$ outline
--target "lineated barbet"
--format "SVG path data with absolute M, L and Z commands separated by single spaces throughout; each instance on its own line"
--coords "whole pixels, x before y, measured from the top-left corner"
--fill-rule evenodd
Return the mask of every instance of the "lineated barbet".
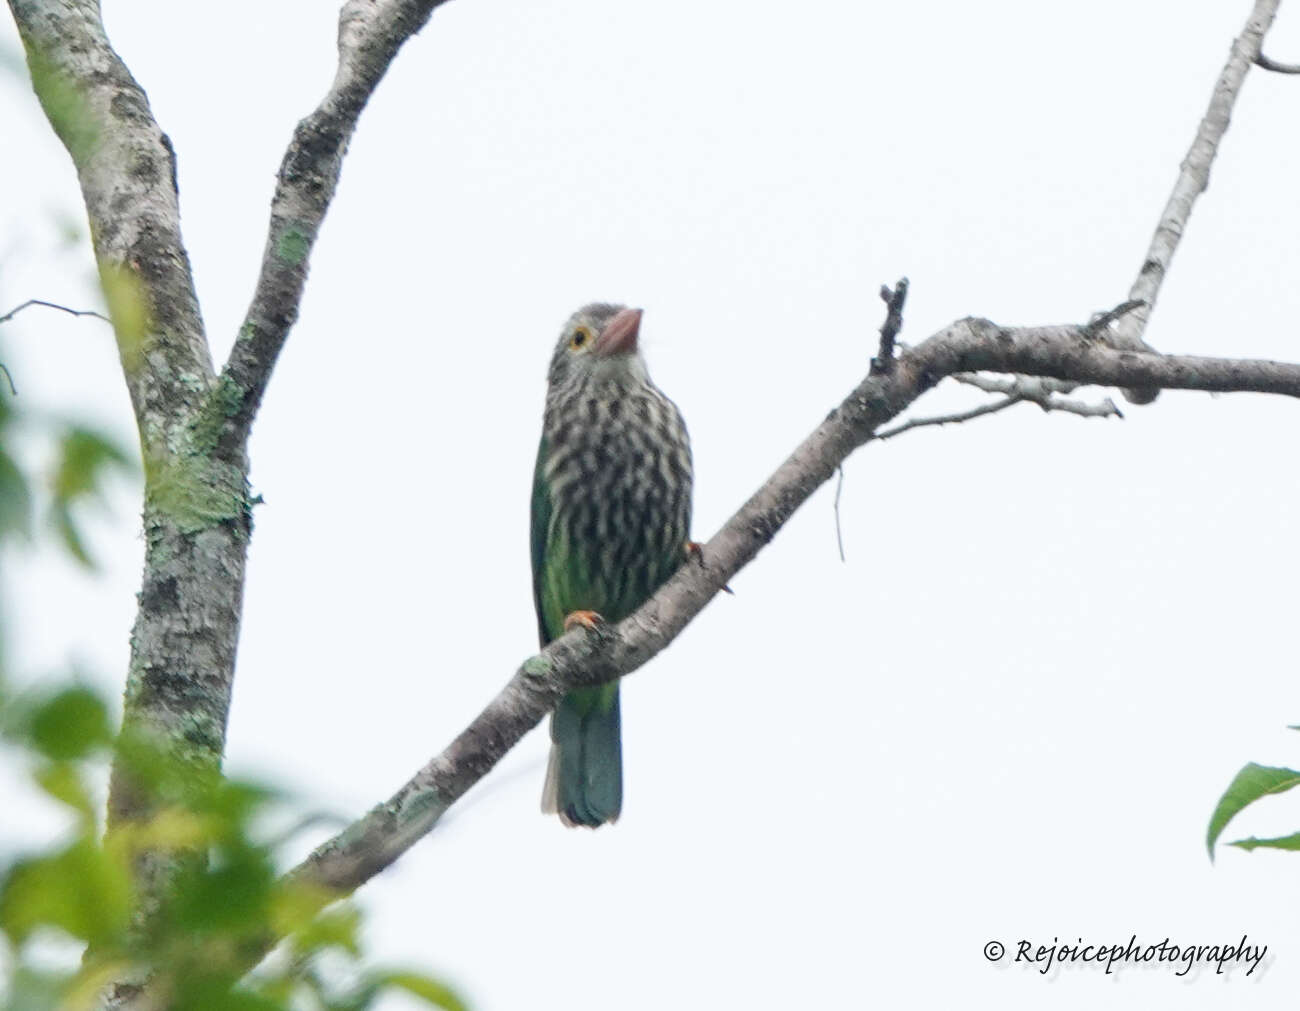
M 692 460 L 687 432 L 679 409 L 651 382 L 638 343 L 642 310 L 595 302 L 576 311 L 565 324 L 550 364 L 542 434 L 535 469 L 531 514 L 532 580 L 542 646 L 574 626 L 621 620 L 647 600 L 677 569 L 694 546 L 688 539 L 692 492 Z M 570 692 L 558 705 L 551 719 L 551 749 L 542 801 L 543 811 L 558 814 L 565 824 L 595 827 L 618 818 L 622 801 L 619 686 L 617 682 Z

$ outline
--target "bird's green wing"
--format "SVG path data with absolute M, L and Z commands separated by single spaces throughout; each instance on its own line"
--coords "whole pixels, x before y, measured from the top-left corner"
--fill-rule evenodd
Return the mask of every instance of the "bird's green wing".
M 538 622 L 540 643 L 544 648 L 552 639 L 545 626 L 542 592 L 547 541 L 552 509 L 550 495 L 543 476 L 544 463 L 547 453 L 547 442 L 544 434 L 539 445 L 534 477 L 531 506 L 531 552 L 534 598 Z

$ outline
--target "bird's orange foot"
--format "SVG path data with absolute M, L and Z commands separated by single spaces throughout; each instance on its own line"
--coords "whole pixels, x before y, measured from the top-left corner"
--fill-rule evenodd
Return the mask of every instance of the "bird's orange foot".
M 604 621 L 603 617 L 597 612 L 590 610 L 578 610 L 565 615 L 563 627 L 566 633 L 575 627 L 581 627 L 593 631 Z

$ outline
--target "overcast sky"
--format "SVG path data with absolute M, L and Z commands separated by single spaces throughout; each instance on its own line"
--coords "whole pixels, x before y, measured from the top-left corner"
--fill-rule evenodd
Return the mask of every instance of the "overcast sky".
M 1011 325 L 1079 321 L 1124 299 L 1249 0 L 932 3 L 602 3 L 597 0 L 454 0 L 403 51 L 363 118 L 315 254 L 305 300 L 252 438 L 255 522 L 227 768 L 290 785 L 309 807 L 354 816 L 387 796 L 464 725 L 535 648 L 527 543 L 528 500 L 548 355 L 567 313 L 594 298 L 644 306 L 643 344 L 654 379 L 684 410 L 696 451 L 696 538 L 706 540 L 865 372 L 881 316 L 878 285 L 912 279 L 904 338 L 915 341 L 970 313 Z M 1203 841 L 1213 803 L 1243 763 L 1300 764 L 1296 632 L 1297 404 L 1257 396 L 1172 393 L 1118 421 L 1045 414 L 1027 406 L 957 428 L 929 429 L 859 451 L 847 464 L 841 508 L 847 564 L 837 554 L 831 488 L 821 490 L 684 635 L 624 686 L 625 811 L 617 827 L 574 832 L 538 812 L 547 735 L 532 733 L 433 835 L 362 892 L 375 960 L 435 966 L 485 1010 L 696 1007 L 1292 1008 L 1300 985 L 1300 855 L 1224 850 L 1211 866 Z M 307 0 L 116 0 L 105 5 L 109 32 L 176 146 L 185 234 L 216 358 L 224 360 L 252 293 L 275 174 L 294 123 L 314 106 L 333 77 L 336 8 Z M 1300 79 L 1253 71 L 1147 336 L 1162 351 L 1300 359 Z M 124 480 L 93 530 L 104 572 L 91 579 L 43 552 L 19 557 L 6 575 L 17 669 L 33 676 L 76 665 L 119 691 L 139 576 L 138 491 Z M 31 296 L 97 305 L 75 175 L 20 79 L 0 81 L 0 310 Z M 110 333 L 97 322 L 28 313 L 4 330 L 4 356 L 27 407 L 91 419 L 133 445 L 132 420 Z M 986 962 L 984 943 L 1125 942 L 1267 943 L 1268 960 L 1252 977 L 1129 966 L 1117 974 Z M 8 773 L 0 849 L 58 828 Z M 1300 798 L 1285 795 L 1241 816 L 1228 838 L 1300 829 Z M 1300 61 L 1300 12 L 1285 9 L 1265 48 L 1278 60 Z M 913 409 L 924 415 L 981 402 L 974 391 L 941 387 Z M 82 239 L 63 244 L 60 222 L 77 222 Z M 6 14 L 0 46 L 19 45 Z

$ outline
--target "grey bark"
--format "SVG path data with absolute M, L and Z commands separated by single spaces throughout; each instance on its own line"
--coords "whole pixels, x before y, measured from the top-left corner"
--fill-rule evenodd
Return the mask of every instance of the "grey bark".
M 75 164 L 89 221 L 95 255 L 112 314 L 123 369 L 138 427 L 146 478 L 143 518 L 147 554 L 126 687 L 125 731 L 148 736 L 176 760 L 212 769 L 220 765 L 235 657 L 249 524 L 246 489 L 247 464 L 242 445 L 217 455 L 210 436 L 216 381 L 180 228 L 174 151 L 152 116 L 146 96 L 108 42 L 95 0 L 10 0 L 39 99 Z M 109 825 L 148 814 L 147 806 L 121 768 L 115 768 L 110 792 Z M 144 862 L 140 883 L 147 907 L 163 867 Z
M 1281 0 L 1257 0 L 1248 21 L 1230 49 L 1229 57 L 1216 82 L 1209 105 L 1199 124 L 1197 133 L 1182 163 L 1174 188 L 1158 222 L 1145 258 L 1128 297 L 1144 302 L 1143 306 L 1119 319 L 1110 332 L 1110 341 L 1116 347 L 1135 350 L 1151 350 L 1144 340 L 1144 334 L 1163 282 L 1187 226 L 1197 198 L 1208 188 L 1211 167 L 1230 123 L 1231 113 L 1248 71 L 1259 58 L 1264 37 L 1275 19 Z M 1150 387 L 1124 389 L 1125 398 L 1135 404 L 1149 404 L 1156 399 L 1157 391 Z

